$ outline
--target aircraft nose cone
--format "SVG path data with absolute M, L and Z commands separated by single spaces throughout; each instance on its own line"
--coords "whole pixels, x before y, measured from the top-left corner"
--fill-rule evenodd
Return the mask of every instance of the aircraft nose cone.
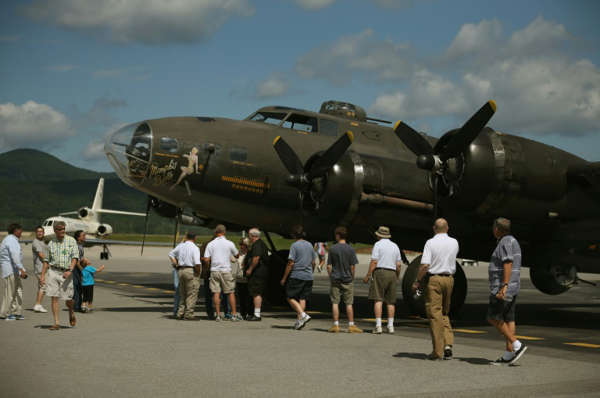
M 105 142 L 104 149 L 106 155 L 111 165 L 120 178 L 125 182 L 129 184 L 139 184 L 145 177 L 151 160 L 152 152 L 152 132 L 149 124 L 144 122 L 127 125 L 119 129 L 108 136 Z

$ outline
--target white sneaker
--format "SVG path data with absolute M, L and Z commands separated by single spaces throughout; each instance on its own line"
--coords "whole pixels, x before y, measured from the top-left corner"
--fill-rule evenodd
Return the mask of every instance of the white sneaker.
M 42 305 L 38 304 L 36 304 L 35 306 L 34 304 L 33 311 L 35 312 L 42 313 L 46 313 L 48 312 Z
M 297 329 L 298 330 L 302 329 L 312 318 L 307 314 L 303 317 L 303 318 L 299 320 L 299 323 Z
M 388 333 L 390 334 L 394 334 L 395 330 L 394 331 L 394 326 L 392 325 L 388 325 L 387 328 Z
M 380 326 L 376 326 L 373 331 L 373 334 L 381 334 L 382 332 L 382 327 Z

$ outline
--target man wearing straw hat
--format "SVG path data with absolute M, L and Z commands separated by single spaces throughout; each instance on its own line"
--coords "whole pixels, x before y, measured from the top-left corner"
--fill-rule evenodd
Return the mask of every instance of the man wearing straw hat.
M 394 320 L 396 296 L 397 282 L 400 276 L 402 262 L 400 250 L 396 244 L 390 240 L 391 236 L 389 228 L 385 226 L 380 226 L 375 234 L 379 240 L 373 247 L 369 269 L 362 282 L 367 283 L 371 280 L 369 291 L 369 299 L 374 300 L 374 309 L 376 321 L 376 325 L 373 334 L 382 334 L 382 320 L 381 322 L 383 302 L 387 305 L 388 320 L 387 329 L 390 334 L 394 333 Z

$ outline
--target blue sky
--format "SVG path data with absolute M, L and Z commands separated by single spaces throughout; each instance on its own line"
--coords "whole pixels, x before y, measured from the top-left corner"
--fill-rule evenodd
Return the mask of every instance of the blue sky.
M 592 1 L 505 1 L 501 2 L 422 0 L 164 0 L 61 0 L 49 1 L 3 1 L 0 16 L 0 152 L 22 147 L 40 148 L 74 164 L 98 170 L 111 170 L 101 150 L 104 136 L 122 124 L 150 118 L 179 115 L 204 115 L 243 118 L 262 105 L 280 104 L 316 110 L 324 100 L 337 99 L 362 105 L 371 116 L 394 120 L 401 119 L 436 137 L 458 126 L 488 99 L 495 98 L 499 110 L 488 125 L 503 132 L 521 135 L 565 149 L 589 160 L 600 161 L 600 52 L 599 3 Z

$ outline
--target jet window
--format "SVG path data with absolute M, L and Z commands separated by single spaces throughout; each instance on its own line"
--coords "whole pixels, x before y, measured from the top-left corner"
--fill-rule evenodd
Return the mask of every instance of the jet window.
M 236 147 L 232 147 L 230 150 L 230 158 L 232 161 L 236 161 L 243 162 L 247 161 L 247 150 L 246 148 Z
M 317 124 L 317 119 L 314 117 L 304 115 L 296 114 L 291 114 L 283 123 L 282 127 L 300 131 L 314 133 L 318 131 Z
M 165 152 L 170 153 L 174 153 L 178 152 L 179 146 L 178 147 L 178 142 L 176 139 L 168 137 L 161 137 L 159 143 L 160 149 Z
M 286 115 L 286 113 L 272 112 L 258 112 L 249 119 L 252 121 L 262 122 L 275 125 L 279 125 Z
M 332 120 L 326 119 L 320 119 L 320 132 L 322 135 L 336 137 L 338 134 L 338 123 Z

